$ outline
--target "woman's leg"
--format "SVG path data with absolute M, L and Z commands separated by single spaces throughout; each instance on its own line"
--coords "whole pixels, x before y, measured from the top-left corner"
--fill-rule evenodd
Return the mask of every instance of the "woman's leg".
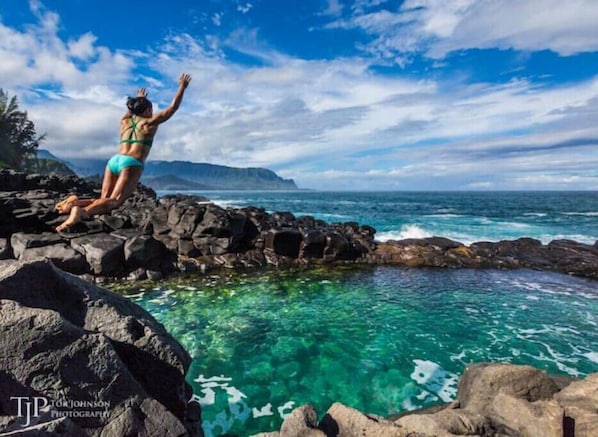
M 72 208 L 70 215 L 65 222 L 58 226 L 55 230 L 59 232 L 71 226 L 85 218 L 98 214 L 105 214 L 118 207 L 123 204 L 126 199 L 132 195 L 135 191 L 143 170 L 142 166 L 135 166 L 123 169 L 114 184 L 109 197 L 95 200 L 84 208 L 76 206 Z
M 55 209 L 61 214 L 69 214 L 71 210 L 74 206 L 85 207 L 93 203 L 95 199 L 80 199 L 75 194 L 69 196 L 64 200 L 55 205 Z M 117 176 L 114 175 L 107 166 L 105 169 L 104 177 L 102 183 L 101 194 L 101 198 L 108 198 L 113 190 L 117 180 Z
M 98 214 L 105 214 L 122 205 L 126 199 L 134 193 L 143 171 L 143 167 L 139 166 L 134 166 L 123 169 L 116 181 L 109 197 L 100 199 L 95 201 L 91 204 L 84 208 L 86 217 Z
M 119 177 L 112 173 L 108 166 L 106 166 L 102 182 L 101 195 L 101 199 L 110 197 L 110 196 Z
M 70 212 L 70 209 L 75 205 L 73 204 L 79 200 L 77 196 L 73 194 L 74 195 L 70 195 L 65 199 L 59 202 L 55 205 L 55 209 L 61 214 L 66 214 Z
M 71 210 L 74 206 L 85 207 L 92 203 L 96 199 L 80 199 L 75 195 L 70 195 L 64 200 L 58 203 L 54 208 L 61 214 L 69 214 Z

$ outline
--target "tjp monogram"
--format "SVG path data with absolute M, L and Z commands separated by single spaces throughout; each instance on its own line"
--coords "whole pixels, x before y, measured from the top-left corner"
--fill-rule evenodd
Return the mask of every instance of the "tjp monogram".
M 17 400 L 17 416 L 25 418 L 26 422 L 21 426 L 25 427 L 30 425 L 32 417 L 40 417 L 40 411 L 49 405 L 48 400 L 44 397 L 11 397 L 10 400 Z

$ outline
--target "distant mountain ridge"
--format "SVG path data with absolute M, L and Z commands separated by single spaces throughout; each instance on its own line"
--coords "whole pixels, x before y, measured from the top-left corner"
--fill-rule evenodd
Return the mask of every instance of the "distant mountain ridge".
M 145 167 L 141 182 L 157 190 L 299 190 L 293 179 L 284 179 L 271 170 L 263 168 L 240 168 L 204 163 L 198 163 L 186 161 L 147 161 Z M 38 154 L 47 159 L 53 159 L 63 162 L 82 178 L 97 175 L 103 175 L 106 164 L 106 159 L 93 159 L 75 158 L 64 161 L 45 150 L 39 150 Z
M 262 168 L 239 168 L 203 163 L 195 163 L 184 161 L 148 161 L 144 171 L 144 178 L 172 175 L 197 183 L 204 184 L 222 189 L 249 190 L 258 189 L 281 190 L 291 190 L 298 189 L 293 179 L 283 179 L 271 170 Z
M 143 183 L 157 190 L 168 190 L 172 191 L 177 190 L 181 191 L 216 190 L 215 186 L 194 182 L 172 175 L 162 175 L 164 176 L 147 177 L 143 178 Z
M 35 173 L 47 175 L 54 175 L 62 177 L 65 176 L 75 176 L 76 174 L 70 167 L 68 164 L 63 161 L 58 159 L 48 151 L 41 149 L 43 150 L 37 150 L 35 156 L 27 159 L 23 168 L 27 173 Z

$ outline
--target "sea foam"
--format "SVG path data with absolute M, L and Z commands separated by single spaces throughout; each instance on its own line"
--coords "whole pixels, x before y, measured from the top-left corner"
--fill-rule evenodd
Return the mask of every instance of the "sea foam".
M 445 402 L 450 402 L 456 397 L 457 389 L 458 375 L 448 372 L 441 368 L 438 364 L 431 361 L 414 359 L 415 366 L 414 371 L 411 375 L 412 379 Z
M 418 239 L 431 237 L 434 235 L 421 227 L 417 225 L 413 224 L 407 224 L 403 225 L 399 231 L 394 230 L 394 231 L 381 232 L 377 237 L 377 241 L 385 242 L 391 240 L 400 240 L 414 238 Z

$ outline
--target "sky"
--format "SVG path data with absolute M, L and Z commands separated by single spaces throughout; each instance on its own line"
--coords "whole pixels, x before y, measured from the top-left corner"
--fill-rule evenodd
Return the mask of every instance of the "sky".
M 47 134 L 42 147 L 62 158 L 108 158 L 118 151 L 118 129 L 126 98 L 145 86 L 157 111 L 171 103 L 181 72 L 193 77 L 179 111 L 159 129 L 149 160 L 206 162 L 225 166 L 269 168 L 284 178 L 293 178 L 299 187 L 323 190 L 598 190 L 598 0 L 175 0 L 125 4 L 119 0 L 1 0 L 0 5 L 0 88 L 17 97 L 40 133 Z

